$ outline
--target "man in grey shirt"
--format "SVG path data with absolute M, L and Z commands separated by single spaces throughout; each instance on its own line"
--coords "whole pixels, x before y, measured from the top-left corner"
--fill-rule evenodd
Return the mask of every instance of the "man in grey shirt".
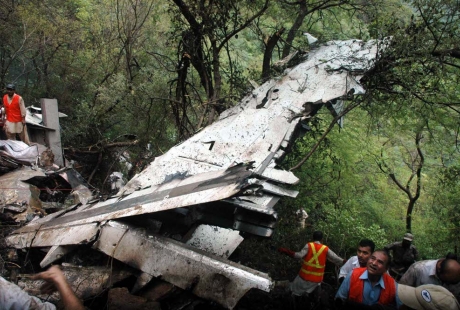
M 416 262 L 408 269 L 399 282 L 401 284 L 416 287 L 427 284 L 441 285 L 447 289 L 459 300 L 460 298 L 460 264 L 454 259 L 443 258 L 436 260 L 427 260 Z

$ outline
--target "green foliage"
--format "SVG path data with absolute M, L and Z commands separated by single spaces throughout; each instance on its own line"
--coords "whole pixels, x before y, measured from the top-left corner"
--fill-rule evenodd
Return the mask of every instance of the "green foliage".
M 327 220 L 318 225 L 319 229 L 327 233 L 336 245 L 339 244 L 338 250 L 341 249 L 352 249 L 349 255 L 355 252 L 357 245 L 361 239 L 365 238 L 373 240 L 376 244 L 376 248 L 382 248 L 392 240 L 389 240 L 385 230 L 367 216 L 363 215 L 362 210 L 339 210 L 327 205 L 324 212 Z
M 139 144 L 128 149 L 133 159 L 144 164 L 202 126 L 216 103 L 226 108 L 235 104 L 251 88 L 248 79 L 260 82 L 262 62 L 268 37 L 283 27 L 287 30 L 279 40 L 271 56 L 272 62 L 280 59 L 285 45 L 301 51 L 309 50 L 303 32 L 311 33 L 323 42 L 334 39 L 371 39 L 393 36 L 375 71 L 363 78 L 368 92 L 361 106 L 345 117 L 345 129 L 335 129 L 296 174 L 301 179 L 298 198 L 284 201 L 278 207 L 280 221 L 272 242 L 299 250 L 309 238 L 311 229 L 324 229 L 328 242 L 344 255 L 352 254 L 359 238 L 370 237 L 381 247 L 387 242 L 400 240 L 405 228 L 407 197 L 377 165 L 383 160 L 402 181 L 411 176 L 407 164 L 414 148 L 414 134 L 423 128 L 422 150 L 426 158 L 422 176 L 422 193 L 414 209 L 413 222 L 415 242 L 424 258 L 435 258 L 455 249 L 460 225 L 458 128 L 460 93 L 459 59 L 451 56 L 458 48 L 458 8 L 455 1 L 396 1 L 326 1 L 327 6 L 308 12 L 290 42 L 286 37 L 299 15 L 300 2 L 290 6 L 284 1 L 269 1 L 268 9 L 243 29 L 238 29 L 249 17 L 263 7 L 264 0 L 206 2 L 207 8 L 200 7 L 198 1 L 185 1 L 199 26 L 193 24 L 174 1 L 48 0 L 43 1 L 4 1 L 1 7 L 0 83 L 15 82 L 27 105 L 36 104 L 41 97 L 57 98 L 60 110 L 70 116 L 62 121 L 62 137 L 65 147 L 92 149 L 120 141 L 125 134 L 135 134 Z M 313 130 L 301 138 L 281 167 L 288 169 L 296 164 L 314 145 L 331 121 L 329 114 L 322 111 L 310 124 Z M 98 178 L 100 184 L 115 166 L 122 147 L 113 153 L 105 150 Z M 295 210 L 304 208 L 309 214 L 307 230 L 297 228 Z M 272 252 L 271 247 L 255 239 L 247 242 L 267 256 Z M 202 59 L 186 67 L 186 63 L 200 47 Z M 93 157 L 87 163 L 88 175 L 95 169 L 97 161 Z M 181 68 L 186 78 L 183 84 L 179 84 Z M 311 1 L 306 1 L 307 8 L 313 8 Z M 271 262 L 262 268 L 270 271 Z M 282 257 L 275 264 L 286 262 Z M 153 148 L 146 152 L 147 144 Z

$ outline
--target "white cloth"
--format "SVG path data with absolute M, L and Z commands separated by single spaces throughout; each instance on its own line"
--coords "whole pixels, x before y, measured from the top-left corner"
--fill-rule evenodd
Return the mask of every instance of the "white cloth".
M 2 149 L 8 154 L 15 159 L 25 161 L 32 163 L 35 162 L 40 154 L 39 149 L 37 145 L 30 146 L 25 143 L 21 141 L 11 140 L 0 140 L 0 149 Z
M 26 309 L 41 310 L 55 310 L 56 306 L 48 302 L 42 302 L 39 298 L 29 295 L 25 292 L 18 286 L 0 277 L 0 309 L 5 310 L 22 310 Z
M 357 256 L 352 256 L 341 268 L 339 274 L 339 279 L 347 276 L 353 269 L 361 267 L 360 266 Z
M 305 294 L 309 294 L 314 291 L 316 287 L 320 286 L 321 283 L 312 282 L 303 280 L 300 276 L 297 275 L 293 282 L 292 281 L 289 285 L 290 290 L 292 294 L 297 296 L 301 296 Z
M 22 122 L 14 122 L 6 121 L 4 127 L 5 125 L 5 130 L 10 133 L 20 133 L 23 131 L 24 125 L 23 126 Z

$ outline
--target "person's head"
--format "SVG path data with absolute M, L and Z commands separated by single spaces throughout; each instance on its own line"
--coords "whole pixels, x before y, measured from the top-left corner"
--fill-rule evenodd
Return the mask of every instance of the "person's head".
M 15 85 L 13 84 L 7 84 L 6 87 L 6 93 L 9 94 L 7 95 L 11 97 L 15 92 Z
M 439 285 L 430 284 L 414 287 L 398 284 L 397 295 L 403 304 L 411 309 L 438 310 L 460 310 L 460 306 L 454 295 L 445 288 Z
M 314 231 L 313 234 L 313 241 L 321 241 L 323 238 L 323 233 L 320 231 Z
M 410 246 L 412 242 L 414 237 L 413 236 L 411 233 L 406 233 L 403 238 L 402 243 L 402 244 L 404 247 L 408 247 Z
M 380 276 L 387 272 L 389 266 L 391 262 L 391 259 L 389 255 L 386 251 L 382 250 L 377 250 L 372 253 L 369 258 L 367 264 L 367 270 L 369 275 L 372 276 Z
M 436 265 L 436 276 L 443 282 L 449 284 L 456 284 L 460 282 L 460 265 L 456 260 L 452 259 L 448 259 L 442 258 L 444 259 L 439 259 Z
M 373 241 L 368 239 L 362 239 L 359 243 L 358 245 L 357 252 L 358 261 L 361 267 L 365 267 L 370 256 L 374 251 L 375 247 L 375 245 Z

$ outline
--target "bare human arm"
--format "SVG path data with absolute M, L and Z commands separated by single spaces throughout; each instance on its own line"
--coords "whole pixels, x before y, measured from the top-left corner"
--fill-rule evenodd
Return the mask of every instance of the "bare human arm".
M 21 95 L 19 102 L 19 105 L 21 113 L 22 121 L 21 119 L 22 124 L 25 124 L 26 122 L 25 117 L 26 119 L 26 110 L 24 101 Z
M 64 275 L 62 271 L 58 266 L 54 265 L 46 271 L 37 274 L 32 278 L 36 280 L 42 280 L 46 282 L 41 288 L 41 292 L 49 294 L 57 290 L 59 293 L 62 301 L 66 310 L 84 310 L 85 308 L 82 303 L 75 294 L 69 284 Z

